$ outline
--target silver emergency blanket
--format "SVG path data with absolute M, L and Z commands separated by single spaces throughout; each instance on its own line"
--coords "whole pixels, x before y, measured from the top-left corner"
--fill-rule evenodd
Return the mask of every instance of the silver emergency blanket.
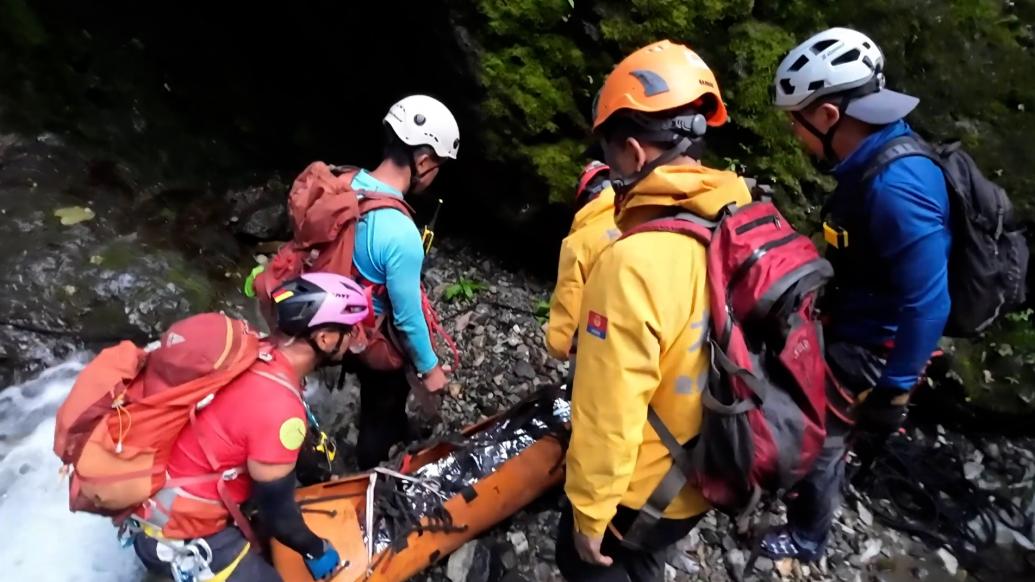
M 507 414 L 495 424 L 468 438 L 458 449 L 436 462 L 423 466 L 412 474 L 413 479 L 402 479 L 383 473 L 379 475 L 383 485 L 394 487 L 404 495 L 406 512 L 418 518 L 434 514 L 448 500 L 492 473 L 505 462 L 515 457 L 536 441 L 557 429 L 571 419 L 570 402 L 564 398 L 528 402 L 530 414 Z M 378 515 L 374 530 L 373 554 L 379 553 L 389 546 L 400 528 L 391 515 Z M 383 487 L 375 490 L 375 495 L 386 491 Z

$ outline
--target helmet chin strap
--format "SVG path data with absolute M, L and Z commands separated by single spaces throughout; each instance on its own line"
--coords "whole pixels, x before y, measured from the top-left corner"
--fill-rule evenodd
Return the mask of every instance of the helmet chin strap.
M 416 157 L 416 153 L 414 150 L 409 157 L 409 163 L 411 172 L 408 189 L 408 193 L 412 192 L 421 179 L 425 176 L 439 167 L 441 165 L 436 165 L 423 172 L 418 172 Z
M 339 335 L 338 340 L 333 348 L 329 351 L 323 350 L 314 339 L 311 334 L 305 338 L 316 354 L 318 360 L 317 367 L 320 367 L 337 364 L 333 359 L 334 355 L 338 353 L 342 345 L 347 334 L 344 330 L 339 330 Z
M 846 115 L 845 112 L 850 102 L 855 98 L 873 92 L 868 86 L 862 87 L 866 92 L 859 91 L 859 95 L 853 93 L 845 94 L 837 105 L 839 116 L 837 120 L 825 133 L 820 131 L 803 116 L 800 111 L 796 111 L 792 112 L 795 121 L 801 125 L 820 140 L 823 147 L 823 151 L 824 161 L 832 167 L 841 161 L 833 146 L 833 142 L 836 132 L 840 127 Z
M 611 183 L 616 195 L 615 202 L 616 211 L 621 208 L 627 195 L 636 185 L 659 167 L 668 164 L 676 158 L 684 155 L 699 159 L 703 153 L 704 143 L 702 138 L 692 138 L 684 136 L 680 136 L 673 146 L 651 161 L 645 164 L 640 170 L 629 176 L 613 179 Z
M 616 194 L 616 213 L 620 210 L 625 198 L 634 186 L 659 167 L 668 164 L 676 158 L 684 155 L 699 159 L 703 153 L 704 145 L 703 138 L 707 129 L 707 118 L 699 113 L 693 112 L 662 121 L 640 114 L 632 114 L 633 119 L 638 120 L 645 131 L 637 134 L 637 138 L 644 141 L 660 143 L 668 142 L 674 144 L 656 158 L 647 163 L 638 171 L 631 175 L 611 180 Z

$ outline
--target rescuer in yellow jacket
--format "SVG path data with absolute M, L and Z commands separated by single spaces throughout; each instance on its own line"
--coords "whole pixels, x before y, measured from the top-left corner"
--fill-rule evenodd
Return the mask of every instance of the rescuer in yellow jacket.
M 609 167 L 598 161 L 593 161 L 585 166 L 580 176 L 575 195 L 576 212 L 569 235 L 562 241 L 556 283 L 551 300 L 546 336 L 547 349 L 551 356 L 558 359 L 566 359 L 572 350 L 575 333 L 578 326 L 583 289 L 591 268 L 601 251 L 618 237 L 619 233 L 614 222 L 614 192 L 608 179 Z
M 638 548 L 628 547 L 622 537 L 673 462 L 667 449 L 646 421 L 649 404 L 682 444 L 698 433 L 702 417 L 701 390 L 710 373 L 707 340 L 709 296 L 704 245 L 684 235 L 667 232 L 644 232 L 616 241 L 602 252 L 591 272 L 583 295 L 575 380 L 572 396 L 572 435 L 567 455 L 566 494 L 570 504 L 562 515 L 556 553 L 560 570 L 568 580 L 662 580 L 665 550 L 687 534 L 710 507 L 697 490 L 685 486 Z M 616 192 L 617 226 L 624 232 L 649 220 L 687 211 L 711 220 L 729 203 L 746 204 L 751 200 L 746 183 L 734 173 L 705 168 L 698 163 L 707 126 L 721 126 L 727 116 L 714 75 L 697 55 L 682 45 L 661 41 L 636 51 L 618 65 L 604 83 L 595 106 L 594 133 L 603 146 Z

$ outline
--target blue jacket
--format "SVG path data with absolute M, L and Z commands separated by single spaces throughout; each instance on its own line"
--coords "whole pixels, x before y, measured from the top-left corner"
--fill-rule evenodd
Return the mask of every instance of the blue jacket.
M 395 209 L 385 208 L 367 212 L 357 224 L 355 237 L 354 266 L 365 279 L 373 283 L 385 285 L 395 325 L 405 338 L 409 354 L 419 373 L 426 373 L 438 364 L 423 311 L 420 285 L 424 254 L 420 233 L 411 219 Z M 352 184 L 354 189 L 403 196 L 400 192 L 378 180 L 365 171 L 360 171 L 354 178 Z M 382 298 L 374 298 L 375 313 L 381 314 L 385 307 Z
M 913 131 L 905 121 L 899 121 L 870 136 L 833 170 L 839 185 L 833 197 L 841 200 L 842 221 L 850 224 L 847 252 L 834 250 L 835 275 L 827 334 L 830 341 L 846 341 L 877 348 L 894 342 L 877 387 L 907 390 L 913 387 L 941 336 L 949 313 L 948 266 L 951 238 L 949 217 L 950 203 L 943 173 L 931 160 L 917 156 L 902 158 L 889 164 L 866 185 L 862 183 L 863 174 L 871 160 L 886 142 Z

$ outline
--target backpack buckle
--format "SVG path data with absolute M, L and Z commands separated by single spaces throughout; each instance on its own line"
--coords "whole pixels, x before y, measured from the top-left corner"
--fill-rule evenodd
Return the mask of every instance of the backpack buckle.
M 209 394 L 195 405 L 195 409 L 199 411 L 208 406 L 214 400 L 215 394 Z
M 829 224 L 831 223 L 824 222 L 823 226 L 824 236 L 824 240 L 830 245 L 838 249 L 843 249 L 849 247 L 849 233 L 842 228 Z

